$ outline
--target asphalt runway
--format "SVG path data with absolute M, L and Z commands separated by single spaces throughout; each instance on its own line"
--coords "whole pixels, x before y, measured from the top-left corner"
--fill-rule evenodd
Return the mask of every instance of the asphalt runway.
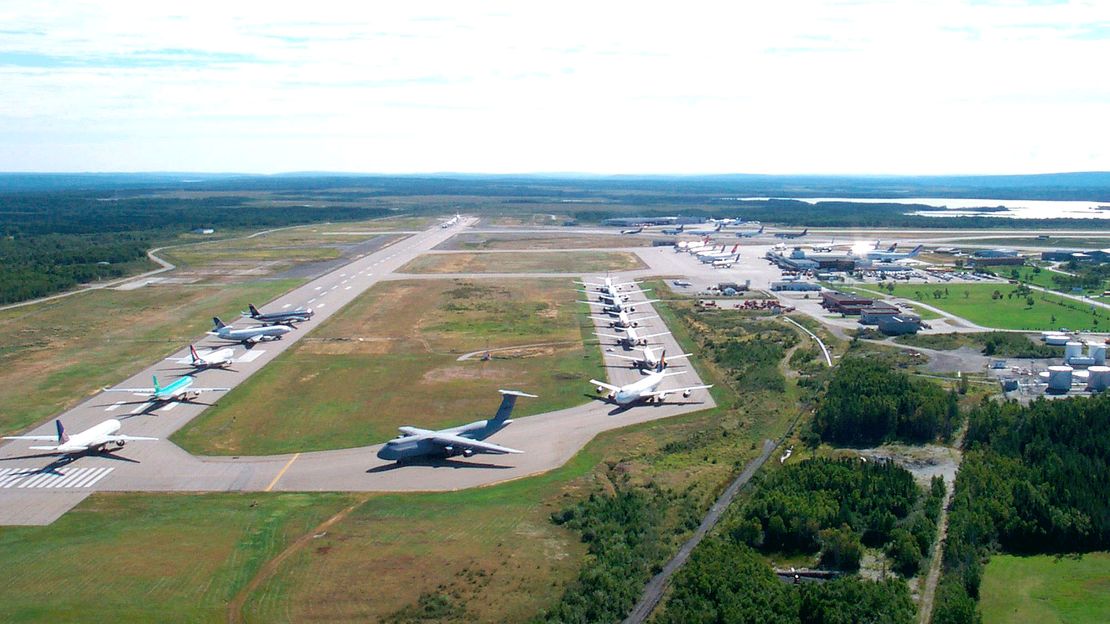
M 483 456 L 398 465 L 376 459 L 377 446 L 267 457 L 195 457 L 166 439 L 219 398 L 218 393 L 204 393 L 196 401 L 155 404 L 125 393 L 99 393 L 59 416 L 69 432 L 79 432 L 112 417 L 123 421 L 123 434 L 161 438 L 156 442 L 133 442 L 114 455 L 82 456 L 71 460 L 28 451 L 29 441 L 9 441 L 0 446 L 0 525 L 48 524 L 95 491 L 446 491 L 491 484 L 547 471 L 563 464 L 600 432 L 714 406 L 708 392 L 696 391 L 688 400 L 676 395 L 662 404 L 619 408 L 599 400 L 588 400 L 594 390 L 586 380 L 571 390 L 583 392 L 583 406 L 519 419 L 494 437 L 494 442 L 527 451 L 521 455 Z M 305 335 L 312 328 L 380 280 L 416 277 L 395 275 L 393 271 L 474 223 L 470 219 L 463 225 L 445 229 L 437 226 L 355 260 L 261 307 L 264 312 L 312 305 L 317 316 L 279 341 L 261 343 L 248 350 L 235 344 L 237 363 L 229 370 L 208 370 L 198 374 L 195 387 L 235 387 Z M 118 387 L 148 387 L 156 374 L 164 384 L 183 373 L 182 365 L 171 360 L 188 356 L 187 344 L 179 352 L 120 383 Z M 619 385 L 634 381 L 642 374 L 605 352 L 610 382 Z M 687 374 L 666 379 L 662 388 L 701 384 L 692 366 Z M 499 403 L 493 395 L 488 414 L 460 414 L 460 423 L 490 417 Z M 215 337 L 197 339 L 198 349 L 227 346 Z M 670 335 L 653 339 L 675 354 L 681 351 Z M 27 433 L 45 435 L 54 434 L 53 418 Z M 645 322 L 644 330 L 665 331 L 661 320 Z M 654 268 L 620 275 L 641 276 L 657 273 Z M 254 324 L 240 319 L 223 319 L 240 327 Z M 650 304 L 640 304 L 638 313 L 651 313 Z M 657 263 L 665 255 L 645 254 Z M 517 278 L 538 277 L 530 274 L 512 274 Z M 449 275 L 421 276 L 445 280 Z

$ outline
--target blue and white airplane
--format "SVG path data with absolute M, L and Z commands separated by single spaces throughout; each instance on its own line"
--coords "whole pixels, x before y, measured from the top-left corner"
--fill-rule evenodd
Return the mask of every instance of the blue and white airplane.
M 664 390 L 659 390 L 658 387 L 666 377 L 676 375 L 684 374 L 684 372 L 665 372 L 666 364 L 665 350 L 661 355 L 658 365 L 649 375 L 635 382 L 622 386 L 616 386 L 593 379 L 589 382 L 596 385 L 598 393 L 606 393 L 605 398 L 621 406 L 628 405 L 638 402 L 649 402 L 662 403 L 668 395 L 681 393 L 684 398 L 689 398 L 694 390 L 711 388 L 713 385 L 704 385 L 690 386 Z
M 60 420 L 55 421 L 57 434 L 55 436 L 45 435 L 7 436 L 2 439 L 15 440 L 52 441 L 57 443 L 49 446 L 30 446 L 30 450 L 46 451 L 66 455 L 110 450 L 106 447 L 113 447 L 112 450 L 122 448 L 128 441 L 155 441 L 159 438 L 121 435 L 117 434 L 121 427 L 120 420 L 110 419 L 72 436 L 66 433 Z
M 293 330 L 287 325 L 264 325 L 241 329 L 236 329 L 223 323 L 218 317 L 213 317 L 214 329 L 209 334 L 224 340 L 250 345 L 261 341 L 280 340 L 283 335 Z
M 408 426 L 398 428 L 402 435 L 387 442 L 377 453 L 378 458 L 398 462 L 419 457 L 450 457 L 458 455 L 470 457 L 477 453 L 496 454 L 518 454 L 522 451 L 486 442 L 484 440 L 514 422 L 509 418 L 518 397 L 528 397 L 533 398 L 537 396 L 513 390 L 499 390 L 502 396 L 501 404 L 493 419 L 476 421 L 462 426 L 440 430 L 430 430 Z

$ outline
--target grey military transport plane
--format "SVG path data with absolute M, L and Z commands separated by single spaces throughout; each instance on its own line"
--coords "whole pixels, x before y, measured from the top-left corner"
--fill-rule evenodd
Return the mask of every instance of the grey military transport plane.
M 262 313 L 252 304 L 248 304 L 249 312 L 242 312 L 244 318 L 250 318 L 258 322 L 269 325 L 272 324 L 290 324 L 300 322 L 304 322 L 312 318 L 314 311 L 310 308 L 302 307 L 289 311 Z
M 462 426 L 436 431 L 407 426 L 399 428 L 402 435 L 387 442 L 376 455 L 381 459 L 401 462 L 420 457 L 448 457 L 459 455 L 470 457 L 477 453 L 502 454 L 515 454 L 524 452 L 482 441 L 513 422 L 509 418 L 518 397 L 528 397 L 533 398 L 537 396 L 513 390 L 498 390 L 502 395 L 502 402 L 496 414 L 492 419 L 476 421 Z

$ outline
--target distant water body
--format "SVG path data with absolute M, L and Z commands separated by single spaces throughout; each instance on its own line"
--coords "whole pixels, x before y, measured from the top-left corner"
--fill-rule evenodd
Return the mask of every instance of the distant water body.
M 1071 218 L 1094 219 L 1110 219 L 1110 202 L 994 199 L 952 198 L 805 198 L 791 197 L 775 199 L 789 199 L 813 204 L 825 202 L 884 203 L 925 205 L 946 209 L 927 211 L 911 211 L 907 214 L 944 217 L 959 216 L 985 216 L 1021 219 Z M 737 197 L 732 199 L 740 201 L 747 200 L 767 200 L 772 198 L 764 197 Z

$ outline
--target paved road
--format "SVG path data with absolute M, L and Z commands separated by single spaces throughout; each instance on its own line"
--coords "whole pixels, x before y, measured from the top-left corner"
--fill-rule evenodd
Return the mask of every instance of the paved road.
M 697 392 L 689 399 L 676 398 L 662 405 L 617 409 L 600 401 L 586 401 L 593 389 L 586 383 L 570 390 L 583 392 L 584 406 L 520 419 L 496 437 L 498 443 L 527 450 L 526 454 L 441 461 L 401 467 L 376 459 L 377 446 L 267 457 L 194 457 L 166 439 L 204 410 L 213 394 L 204 394 L 198 402 L 155 405 L 125 394 L 99 393 L 60 416 L 69 431 L 81 431 L 111 417 L 124 421 L 123 434 L 160 437 L 159 442 L 130 444 L 113 459 L 109 457 L 82 457 L 69 464 L 27 452 L 28 442 L 12 441 L 0 446 L 0 524 L 47 524 L 95 491 L 443 491 L 485 485 L 543 472 L 562 465 L 599 432 L 714 406 L 707 392 Z M 260 344 L 248 351 L 236 346 L 239 362 L 233 370 L 205 371 L 197 376 L 196 386 L 235 387 L 302 337 L 310 329 L 382 279 L 398 279 L 391 272 L 467 227 L 444 228 L 435 227 L 360 258 L 270 302 L 263 311 L 310 305 L 318 312 L 313 320 L 281 341 Z M 125 387 L 149 387 L 151 375 L 158 374 L 164 382 L 182 373 L 179 363 L 164 360 L 119 384 Z M 607 354 L 610 381 L 619 384 L 629 383 L 640 375 Z M 692 368 L 688 375 L 668 379 L 664 387 L 701 383 Z M 53 434 L 53 424 L 47 421 L 31 432 L 37 434 Z M 659 339 L 674 353 L 679 348 L 669 335 Z M 219 339 L 210 336 L 197 341 L 201 346 L 217 346 Z M 487 414 L 463 415 L 460 420 L 488 416 Z M 490 413 L 496 408 L 496 397 L 491 397 Z M 186 357 L 184 348 L 172 357 Z

